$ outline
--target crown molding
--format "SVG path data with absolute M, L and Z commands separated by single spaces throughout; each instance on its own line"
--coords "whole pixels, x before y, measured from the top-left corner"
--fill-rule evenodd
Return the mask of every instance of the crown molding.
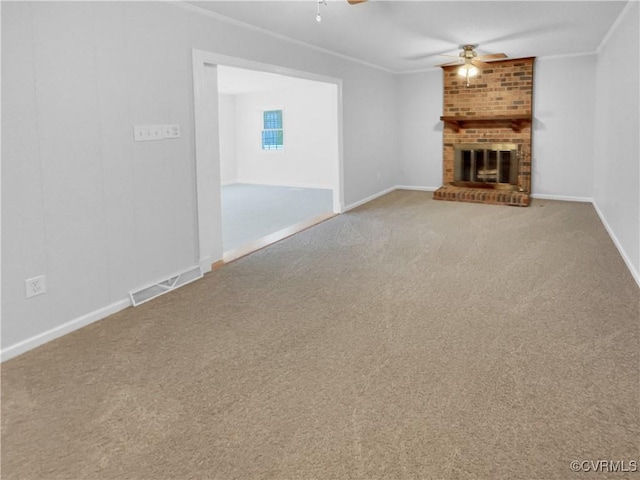
M 305 48 L 336 57 L 345 60 L 356 63 L 388 73 L 398 75 L 406 75 L 424 73 L 432 73 L 441 70 L 441 67 L 431 67 L 413 70 L 394 70 L 325 48 L 321 47 L 284 35 L 222 15 L 199 6 L 188 3 L 184 0 L 162 0 L 167 3 L 191 12 L 206 16 L 228 24 L 252 31 Z M 627 0 L 625 6 L 603 38 L 596 50 L 592 52 L 585 52 L 544 56 L 536 57 L 541 60 L 573 58 L 593 55 L 597 55 L 606 44 L 622 22 L 624 18 L 633 7 L 634 4 L 638 4 L 640 0 Z
M 600 53 L 600 52 L 608 42 L 630 10 L 633 8 L 633 4 L 638 4 L 638 0 L 627 0 L 626 4 L 622 11 L 603 38 L 596 50 L 595 53 Z
M 566 54 L 550 55 L 537 58 L 540 60 L 546 60 L 567 59 L 580 57 L 593 56 L 597 55 L 596 51 L 591 52 L 575 53 L 570 54 Z
M 198 6 L 188 3 L 183 0 L 163 0 L 164 2 L 189 11 L 212 18 L 225 23 L 256 32 L 284 41 L 322 53 L 330 55 L 353 62 L 388 73 L 394 74 L 399 73 L 394 71 L 373 63 L 366 62 L 366 61 L 311 44 L 259 27 L 219 14 Z

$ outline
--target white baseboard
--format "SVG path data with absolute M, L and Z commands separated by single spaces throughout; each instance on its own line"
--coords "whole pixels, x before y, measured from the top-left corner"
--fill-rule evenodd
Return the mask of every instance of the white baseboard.
M 366 198 L 356 202 L 344 207 L 342 213 L 343 213 L 358 207 L 375 199 L 382 196 L 392 192 L 397 188 L 394 186 L 372 195 Z
M 0 353 L 0 361 L 3 362 L 35 348 L 57 338 L 72 332 L 122 310 L 131 305 L 130 299 L 126 298 L 77 318 L 59 326 L 12 345 L 4 349 Z
M 432 192 L 436 191 L 439 187 L 419 186 L 400 185 L 396 185 L 395 189 L 402 190 L 423 191 Z
M 214 260 L 211 256 L 207 256 L 205 257 L 200 259 L 198 263 L 202 270 L 205 274 L 211 271 L 212 265 L 213 264 L 217 261 L 219 261 L 223 259 L 221 258 Z
M 578 202 L 593 203 L 593 198 L 589 197 L 585 197 L 569 196 L 560 195 L 540 194 L 534 193 L 529 196 L 534 199 L 549 200 L 567 201 Z
M 595 201 L 591 202 L 607 232 L 611 238 L 623 259 L 632 276 L 640 288 L 640 275 L 626 253 L 620 242 L 612 229 L 609 225 L 603 213 L 600 209 Z

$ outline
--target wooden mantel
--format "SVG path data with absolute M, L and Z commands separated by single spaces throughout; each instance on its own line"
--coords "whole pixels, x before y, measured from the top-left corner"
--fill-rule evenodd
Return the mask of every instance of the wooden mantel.
M 476 124 L 486 122 L 508 122 L 514 132 L 520 132 L 522 128 L 523 123 L 532 121 L 532 114 L 516 114 L 510 115 L 501 115 L 479 116 L 472 115 L 458 116 L 441 116 L 439 119 L 452 126 L 455 132 L 459 132 L 459 128 L 464 128 L 465 124 L 470 123 Z

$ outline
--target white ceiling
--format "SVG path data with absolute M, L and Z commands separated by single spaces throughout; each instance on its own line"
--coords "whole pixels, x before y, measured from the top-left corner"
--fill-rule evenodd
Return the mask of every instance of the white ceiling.
M 438 54 L 458 54 L 460 44 L 479 44 L 478 54 L 504 52 L 511 58 L 535 56 L 540 57 L 594 53 L 624 8 L 626 1 L 515 1 L 427 1 L 373 0 L 359 5 L 350 5 L 344 0 L 328 0 L 328 5 L 321 5 L 322 23 L 315 22 L 317 0 L 267 1 L 187 1 L 218 16 L 222 16 L 373 65 L 397 73 L 425 70 L 447 61 Z
M 217 69 L 218 79 L 218 92 L 222 94 L 234 95 L 281 90 L 290 90 L 304 87 L 318 82 L 309 80 L 265 72 L 218 65 Z

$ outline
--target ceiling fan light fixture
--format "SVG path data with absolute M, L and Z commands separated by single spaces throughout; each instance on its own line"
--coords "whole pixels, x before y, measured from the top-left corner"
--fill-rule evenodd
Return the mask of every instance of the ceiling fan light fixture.
M 465 64 L 461 66 L 458 70 L 458 75 L 462 76 L 467 78 L 476 76 L 479 72 L 478 68 L 473 65 L 469 63 L 465 63 Z

